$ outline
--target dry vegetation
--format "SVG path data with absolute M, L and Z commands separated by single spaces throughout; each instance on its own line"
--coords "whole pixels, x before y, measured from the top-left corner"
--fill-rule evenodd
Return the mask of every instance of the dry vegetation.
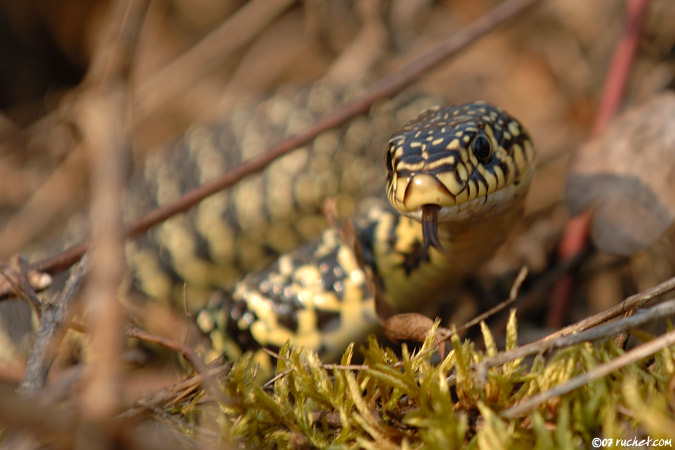
M 471 446 L 483 448 L 587 448 L 594 437 L 675 439 L 675 333 L 670 329 L 675 285 L 672 235 L 651 237 L 656 244 L 627 258 L 597 251 L 573 230 L 589 228 L 583 220 L 570 229 L 563 193 L 569 157 L 592 136 L 603 136 L 610 116 L 675 87 L 675 8 L 670 0 L 531 0 L 490 1 L 362 0 L 141 1 L 67 0 L 58 5 L 36 1 L 0 6 L 4 62 L 0 82 L 0 257 L 3 261 L 0 306 L 0 443 L 6 447 L 156 448 L 255 447 L 449 448 Z M 511 308 L 460 334 L 441 328 L 420 349 L 397 354 L 373 341 L 365 348 L 363 364 L 351 364 L 358 347 L 348 349 L 340 365 L 325 365 L 313 357 L 285 347 L 279 354 L 278 378 L 263 386 L 253 379 L 257 367 L 249 359 L 207 367 L 185 343 L 189 321 L 181 312 L 150 304 L 143 313 L 144 332 L 129 325 L 116 293 L 123 273 L 121 203 L 128 169 L 195 123 L 221 120 L 240 102 L 252 103 L 282 86 L 304 86 L 321 78 L 342 87 L 355 81 L 371 87 L 352 108 L 331 112 L 328 121 L 345 122 L 381 97 L 409 87 L 439 95 L 451 103 L 482 99 L 501 105 L 525 124 L 536 144 L 539 166 L 521 228 L 463 292 L 448 314 L 460 325 L 505 297 L 521 265 L 531 270 Z M 92 211 L 92 235 L 99 244 L 78 266 L 62 291 L 37 294 L 32 290 L 78 260 L 82 251 L 58 259 L 64 233 L 81 237 L 82 211 Z M 219 180 L 212 189 L 228 187 L 298 141 L 267 152 L 261 160 Z M 149 358 L 124 345 L 124 338 L 147 341 L 156 352 Z M 430 51 L 437 61 L 412 74 L 408 64 Z M 172 212 L 166 209 L 134 225 L 136 234 Z M 84 353 L 73 356 L 72 334 L 88 335 Z M 658 136 L 639 135 L 645 146 L 674 145 Z M 443 336 L 449 339 L 444 359 L 432 350 Z M 496 9 L 514 16 L 503 26 L 493 17 Z M 199 193 L 172 208 L 183 209 L 198 201 Z M 76 296 L 84 271 L 89 272 L 87 287 Z M 472 24 L 483 25 L 484 38 L 472 33 Z M 70 320 L 86 304 L 86 319 Z M 28 263 L 13 256 L 20 252 L 30 256 Z M 174 364 L 178 353 L 189 363 Z M 664 118 L 664 130 L 675 118 Z

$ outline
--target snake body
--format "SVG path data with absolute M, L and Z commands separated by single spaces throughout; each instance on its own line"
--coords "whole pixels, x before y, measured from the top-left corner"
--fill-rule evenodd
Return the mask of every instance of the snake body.
M 262 268 L 277 257 L 320 235 L 327 225 L 322 209 L 323 198 L 336 198 L 340 212 L 350 216 L 357 211 L 357 200 L 377 196 L 383 191 L 384 179 L 379 175 L 377 162 L 381 160 L 381 151 L 391 130 L 400 125 L 411 115 L 435 102 L 431 97 L 412 94 L 400 96 L 375 107 L 365 116 L 358 118 L 343 128 L 322 133 L 313 143 L 275 161 L 264 173 L 247 177 L 231 189 L 208 198 L 187 213 L 171 218 L 130 243 L 127 249 L 127 259 L 133 271 L 136 288 L 154 299 L 176 299 L 182 305 L 183 285 L 187 286 L 188 304 L 195 310 L 202 307 L 214 289 L 229 290 L 242 275 Z M 166 203 L 254 157 L 285 136 L 299 132 L 317 120 L 320 116 L 358 93 L 358 87 L 342 91 L 320 81 L 309 88 L 283 89 L 254 105 L 240 104 L 225 120 L 211 124 L 194 126 L 165 151 L 153 153 L 131 184 L 126 209 L 132 217 Z
M 473 271 L 496 250 L 522 213 L 524 198 L 533 175 L 534 150 L 528 134 L 517 120 L 498 108 L 481 101 L 453 107 L 433 107 L 408 123 L 390 139 L 385 158 L 387 170 L 387 195 L 391 206 L 374 206 L 366 213 L 354 219 L 356 246 L 346 240 L 340 230 L 328 229 L 318 239 L 280 257 L 266 269 L 248 276 L 238 283 L 230 295 L 220 293 L 197 317 L 199 325 L 211 338 L 213 351 L 237 359 L 243 350 L 265 347 L 279 347 L 286 342 L 316 351 L 326 358 L 334 358 L 351 342 L 359 339 L 378 325 L 378 314 L 417 311 L 449 297 L 458 280 Z

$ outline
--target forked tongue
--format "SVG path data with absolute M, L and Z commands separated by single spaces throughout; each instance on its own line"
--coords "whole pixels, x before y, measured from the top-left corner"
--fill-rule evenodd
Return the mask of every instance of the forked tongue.
M 424 248 L 428 251 L 429 247 L 433 247 L 442 252 L 445 253 L 438 237 L 438 213 L 441 208 L 437 205 L 427 204 L 422 207 L 422 228 L 423 232 Z

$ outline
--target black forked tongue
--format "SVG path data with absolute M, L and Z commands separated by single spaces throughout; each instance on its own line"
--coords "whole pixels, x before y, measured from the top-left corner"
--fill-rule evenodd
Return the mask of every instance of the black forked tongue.
M 427 204 L 422 207 L 422 225 L 424 245 L 425 251 L 428 251 L 429 247 L 433 247 L 441 252 L 445 253 L 438 237 L 438 221 L 437 223 L 438 213 L 441 208 L 437 205 Z

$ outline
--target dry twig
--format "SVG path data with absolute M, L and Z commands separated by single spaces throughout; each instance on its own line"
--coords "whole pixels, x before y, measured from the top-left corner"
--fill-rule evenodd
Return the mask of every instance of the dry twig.
M 551 339 L 576 333 L 589 329 L 595 326 L 620 315 L 632 312 L 638 309 L 648 302 L 657 298 L 664 294 L 675 290 L 675 276 L 653 287 L 629 297 L 619 304 L 613 307 L 582 320 L 559 330 L 547 336 L 543 339 Z
M 87 418 L 77 426 L 78 439 L 95 448 L 108 448 L 119 431 L 111 426 L 110 419 L 121 409 L 123 333 L 124 310 L 118 299 L 118 288 L 124 275 L 124 239 L 122 215 L 126 162 L 129 156 L 130 148 L 127 107 L 128 101 L 128 81 L 141 30 L 149 4 L 148 0 L 118 0 L 110 5 L 108 22 L 101 33 L 94 60 L 89 69 L 85 84 L 92 87 L 79 99 L 75 109 L 75 117 L 83 136 L 83 143 L 90 163 L 92 198 L 91 214 L 92 232 L 97 244 L 91 251 L 91 270 L 85 296 L 92 357 L 86 360 L 82 393 L 78 399 L 81 416 Z
M 24 394 L 33 395 L 39 392 L 44 386 L 50 368 L 55 356 L 57 348 L 65 330 L 65 323 L 72 304 L 79 291 L 89 266 L 89 259 L 85 257 L 75 266 L 64 287 L 53 301 L 44 302 L 41 307 L 42 315 L 39 328 L 29 354 L 23 379 L 20 384 L 19 391 Z
M 648 342 L 638 346 L 622 355 L 613 359 L 606 363 L 600 365 L 588 372 L 574 377 L 564 384 L 530 397 L 521 403 L 503 411 L 500 415 L 507 418 L 514 418 L 520 416 L 554 398 L 568 393 L 585 385 L 593 381 L 601 378 L 621 368 L 634 363 L 655 353 L 669 346 L 675 345 L 675 331 L 671 331 L 660 336 Z M 672 303 L 668 314 L 673 314 L 675 310 Z M 660 315 L 656 318 L 664 317 Z
M 123 163 L 129 147 L 124 119 L 124 89 L 105 89 L 97 95 L 90 95 L 80 103 L 82 128 L 85 136 L 85 144 L 92 161 L 92 228 L 97 244 L 92 250 L 92 265 L 88 283 L 84 295 L 91 338 L 91 349 L 96 358 L 87 362 L 84 393 L 81 398 L 83 413 L 95 421 L 107 418 L 119 409 L 120 391 L 121 362 L 124 310 L 118 299 L 118 287 L 122 281 L 124 270 L 123 232 L 121 217 L 121 209 L 123 194 Z
M 30 271 L 22 257 L 15 255 L 10 260 L 9 264 L 5 267 L 0 266 L 0 276 L 13 288 L 16 293 L 30 305 L 33 311 L 39 319 L 41 315 L 41 303 L 37 296 L 32 284 L 29 280 L 29 275 Z M 51 279 L 47 280 L 51 283 Z
M 509 351 L 502 352 L 486 359 L 475 365 L 475 370 L 479 379 L 485 380 L 487 369 L 512 360 L 542 353 L 556 349 L 567 347 L 584 342 L 610 338 L 621 332 L 627 331 L 659 319 L 663 319 L 675 313 L 675 300 L 671 300 L 648 309 L 640 311 L 636 314 L 611 323 L 600 325 L 577 334 L 550 339 L 544 338 Z

